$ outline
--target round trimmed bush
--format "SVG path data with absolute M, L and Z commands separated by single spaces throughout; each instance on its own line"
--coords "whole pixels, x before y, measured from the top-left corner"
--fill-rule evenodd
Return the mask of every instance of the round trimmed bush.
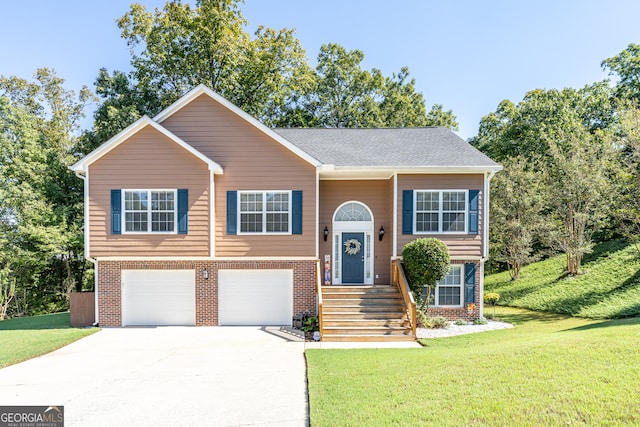
M 450 266 L 450 257 L 448 248 L 445 243 L 438 239 L 434 238 L 419 238 L 405 245 L 402 251 L 403 263 L 404 269 L 411 289 L 415 295 L 420 295 L 425 286 L 432 286 L 436 285 L 438 281 L 445 277 L 449 270 Z

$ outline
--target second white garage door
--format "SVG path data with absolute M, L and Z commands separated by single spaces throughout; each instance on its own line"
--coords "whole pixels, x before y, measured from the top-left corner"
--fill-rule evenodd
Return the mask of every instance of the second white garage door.
M 218 303 L 219 325 L 290 325 L 292 320 L 293 290 L 293 270 L 218 270 L 219 299 Z
M 195 270 L 122 270 L 122 277 L 123 286 L 122 293 L 122 304 L 123 326 L 132 325 L 195 325 Z

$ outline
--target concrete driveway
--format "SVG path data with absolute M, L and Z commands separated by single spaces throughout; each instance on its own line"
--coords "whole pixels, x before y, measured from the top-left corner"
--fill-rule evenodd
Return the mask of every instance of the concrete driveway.
M 136 328 L 106 329 L 47 355 L 0 370 L 0 405 L 64 405 L 66 426 L 308 426 L 308 411 L 304 343 L 287 339 L 285 333 L 278 337 L 278 328 L 238 327 L 160 327 L 156 328 Z

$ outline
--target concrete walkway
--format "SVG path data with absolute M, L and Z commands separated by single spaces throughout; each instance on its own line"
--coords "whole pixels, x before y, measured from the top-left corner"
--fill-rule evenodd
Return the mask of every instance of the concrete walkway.
M 0 370 L 0 405 L 64 405 L 66 426 L 308 426 L 308 410 L 304 353 L 305 344 L 279 332 L 278 328 L 238 327 L 161 327 L 106 329 L 49 354 Z

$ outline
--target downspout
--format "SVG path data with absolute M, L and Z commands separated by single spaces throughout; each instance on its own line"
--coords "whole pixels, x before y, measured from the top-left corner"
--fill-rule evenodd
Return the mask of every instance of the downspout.
M 489 255 L 488 251 L 489 249 L 489 212 L 490 190 L 490 182 L 497 171 L 492 169 L 485 177 L 484 186 L 484 207 L 483 212 L 484 216 L 483 220 L 484 224 L 483 237 L 483 253 L 480 262 L 480 295 L 484 297 L 484 269 L 485 263 L 488 259 Z M 484 319 L 484 298 L 482 297 L 480 302 L 479 300 L 480 308 L 479 315 L 481 319 Z
M 94 301 L 95 306 L 94 311 L 94 321 L 93 326 L 97 326 L 99 323 L 99 312 L 98 289 L 98 264 L 96 259 L 87 256 L 86 260 L 90 261 L 94 266 Z
M 77 171 L 75 171 L 75 175 L 79 178 L 83 180 L 84 184 L 84 225 L 83 229 L 84 235 L 84 257 L 94 265 L 94 297 L 95 303 L 94 312 L 94 321 L 93 326 L 97 326 L 99 322 L 98 288 L 98 267 L 97 260 L 89 256 L 89 218 L 88 205 L 86 202 L 86 197 L 88 193 L 89 180 L 87 175 L 84 175 Z

